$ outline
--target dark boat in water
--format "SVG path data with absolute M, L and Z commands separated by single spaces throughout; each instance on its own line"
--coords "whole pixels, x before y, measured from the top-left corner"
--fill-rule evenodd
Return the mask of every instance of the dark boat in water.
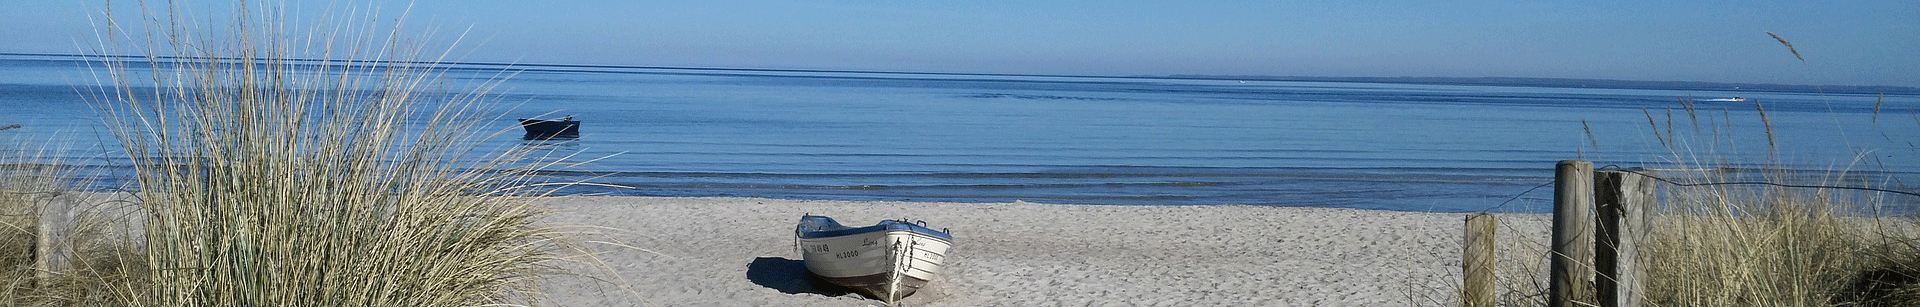
M 546 119 L 530 119 L 524 118 L 518 119 L 529 137 L 540 136 L 544 138 L 559 137 L 573 137 L 578 136 L 580 121 L 574 120 L 571 115 L 564 118 L 556 120 Z

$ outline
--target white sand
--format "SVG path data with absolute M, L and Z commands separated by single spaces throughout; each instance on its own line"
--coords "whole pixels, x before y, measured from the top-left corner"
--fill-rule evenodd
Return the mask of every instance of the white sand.
M 925 289 L 901 302 L 908 306 L 1358 306 L 1447 304 L 1459 283 L 1461 236 L 1464 215 L 1340 209 L 1245 206 L 1126 206 L 808 201 L 732 198 L 568 197 L 553 199 L 557 223 L 602 226 L 620 230 L 595 240 L 613 240 L 632 248 L 598 243 L 587 244 L 621 280 L 561 279 L 547 287 L 557 306 L 870 306 L 882 303 L 853 294 L 824 291 L 810 286 L 793 245 L 793 226 L 803 213 L 831 216 L 848 225 L 869 225 L 887 217 L 925 220 L 934 228 L 949 228 L 956 240 L 944 271 Z

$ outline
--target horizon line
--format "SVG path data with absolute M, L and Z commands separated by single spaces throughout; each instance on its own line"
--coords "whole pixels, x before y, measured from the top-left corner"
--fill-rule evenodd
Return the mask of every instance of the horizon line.
M 595 64 L 528 63 L 483 61 L 423 61 L 287 58 L 282 60 L 301 62 L 379 63 L 421 65 L 457 65 L 513 67 L 580 68 L 683 70 L 710 71 L 810 73 L 834 73 L 1017 77 L 1202 80 L 1244 80 L 1317 82 L 1374 83 L 1476 85 L 1494 85 L 1487 83 L 1473 83 L 1461 81 L 1483 79 L 1632 82 L 1650 85 L 1663 83 L 1676 88 L 1679 84 L 1776 87 L 1844 87 L 1860 89 L 1892 89 L 1903 90 L 1905 94 L 1920 94 L 1920 87 L 1893 85 L 1803 84 L 1702 81 L 1642 80 L 1596 78 L 1487 76 L 1479 77 L 1402 76 L 1392 77 L 1368 76 L 1299 76 L 1269 75 L 1205 74 L 1122 75 L 1093 75 L 947 72 L 832 69 L 796 69 L 639 65 Z M 12 52 L 0 52 L 0 56 L 43 56 L 52 57 L 133 59 L 150 58 L 174 60 L 186 59 L 247 60 L 268 60 L 273 58 L 219 58 L 176 56 L 102 55 Z M 1535 85 L 1529 86 L 1573 87 L 1574 86 Z

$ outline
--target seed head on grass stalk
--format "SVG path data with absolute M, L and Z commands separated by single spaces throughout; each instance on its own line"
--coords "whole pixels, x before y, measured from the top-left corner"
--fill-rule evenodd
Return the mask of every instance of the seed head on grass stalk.
M 453 306 L 531 303 L 539 293 L 532 283 L 551 272 L 562 234 L 534 223 L 545 214 L 532 203 L 543 190 L 522 188 L 539 165 L 521 164 L 520 153 L 480 154 L 480 141 L 488 137 L 483 102 L 497 83 L 452 84 L 443 54 L 433 55 L 402 34 L 399 23 L 384 31 L 379 10 L 329 6 L 323 24 L 292 24 L 297 11 L 285 4 L 255 4 L 241 1 L 225 24 L 198 24 L 187 8 L 169 2 L 162 11 L 144 7 L 133 24 L 109 16 L 100 54 L 133 54 L 137 61 L 100 60 L 111 83 L 93 97 L 135 169 L 149 287 L 128 300 L 144 306 Z

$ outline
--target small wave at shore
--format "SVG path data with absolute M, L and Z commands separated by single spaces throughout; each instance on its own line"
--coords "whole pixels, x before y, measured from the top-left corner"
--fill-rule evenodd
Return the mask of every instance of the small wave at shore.
M 833 173 L 693 172 L 655 172 L 551 170 L 536 172 L 535 182 L 559 183 L 580 182 L 592 184 L 568 186 L 558 191 L 557 195 L 665 196 L 676 197 L 754 197 L 796 199 L 959 202 L 980 203 L 1022 201 L 1048 203 L 1106 205 L 1245 205 L 1334 207 L 1437 212 L 1550 212 L 1551 190 L 1539 188 L 1552 182 L 1551 168 L 1243 168 L 1119 166 L 1091 166 L 1029 172 Z M 1820 184 L 1838 182 L 1871 183 L 1869 187 L 1903 189 L 1889 178 L 1909 178 L 1920 174 L 1865 171 L 1846 172 L 1733 167 L 1699 168 L 1652 168 L 1629 169 L 1687 182 L 1784 180 L 1789 184 Z M 132 170 L 129 166 L 77 165 L 72 173 L 87 191 L 125 191 Z M 23 169 L 49 166 L 41 164 L 0 164 L 0 169 Z M 1893 199 L 1903 204 L 1920 201 Z
M 1131 167 L 1107 166 L 1063 169 L 1040 172 L 967 173 L 812 173 L 633 172 L 553 171 L 541 173 L 556 181 L 583 181 L 627 187 L 579 186 L 562 190 L 563 194 L 720 197 L 739 196 L 806 199 L 978 202 L 1023 201 L 1080 204 L 1123 205 L 1212 205 L 1225 204 L 1348 207 L 1389 209 L 1436 208 L 1434 202 L 1449 202 L 1442 211 L 1470 211 L 1473 206 L 1493 206 L 1456 200 L 1495 197 L 1519 192 L 1547 177 L 1535 170 L 1389 169 L 1247 168 Z

